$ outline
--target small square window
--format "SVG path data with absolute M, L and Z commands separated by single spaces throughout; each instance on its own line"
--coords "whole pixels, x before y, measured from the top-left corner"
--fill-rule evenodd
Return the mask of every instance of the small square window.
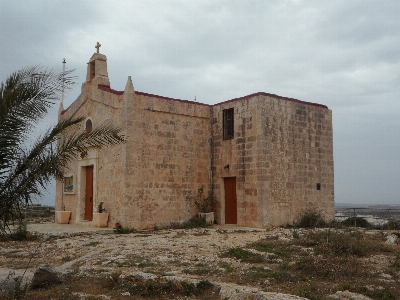
M 316 190 L 321 190 L 321 185 L 322 184 L 318 183 L 316 185 Z
M 233 139 L 234 137 L 234 108 L 229 108 L 231 109 L 227 109 L 223 110 L 223 139 L 226 140 Z

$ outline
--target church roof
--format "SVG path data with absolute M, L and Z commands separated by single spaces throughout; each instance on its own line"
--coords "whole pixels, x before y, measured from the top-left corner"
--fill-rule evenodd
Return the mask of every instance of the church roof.
M 267 93 L 263 92 L 259 92 L 244 96 L 224 101 L 214 104 L 207 104 L 194 101 L 172 98 L 148 93 L 137 91 L 135 91 L 135 94 L 149 97 L 153 97 L 161 99 L 176 101 L 187 103 L 191 103 L 199 105 L 214 106 L 222 104 L 231 102 L 240 101 L 254 97 L 261 96 L 265 96 L 283 100 L 302 104 L 314 106 L 329 109 L 326 105 L 310 102 L 300 100 L 293 98 L 285 97 L 274 94 Z M 125 91 L 118 91 L 111 88 L 107 85 L 98 84 L 98 89 L 117 95 L 123 95 Z M 60 113 L 63 114 L 69 109 L 67 108 Z
M 285 97 L 274 94 L 267 93 L 263 92 L 258 92 L 249 95 L 224 101 L 216 104 L 214 105 L 219 105 L 219 104 L 237 101 L 243 100 L 254 97 L 259 96 L 266 96 L 279 99 L 302 104 L 320 107 L 328 109 L 329 108 L 325 105 L 320 104 L 311 102 L 304 101 L 293 98 Z
M 274 94 L 267 93 L 263 92 L 259 92 L 248 95 L 216 103 L 217 104 L 206 104 L 198 102 L 188 100 L 184 100 L 173 98 L 158 95 L 135 91 L 135 94 L 142 95 L 150 97 L 154 97 L 162 99 L 177 101 L 189 103 L 193 103 L 201 105 L 213 106 L 220 105 L 220 104 L 243 100 L 258 96 L 266 96 L 279 99 L 297 103 L 299 103 L 307 105 L 315 106 L 328 109 L 326 105 L 310 102 L 300 100 L 293 98 L 285 97 Z

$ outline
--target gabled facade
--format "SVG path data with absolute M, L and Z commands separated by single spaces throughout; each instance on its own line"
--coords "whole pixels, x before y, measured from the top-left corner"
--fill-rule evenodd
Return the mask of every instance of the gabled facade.
M 57 181 L 56 210 L 72 210 L 70 223 L 90 225 L 93 212 L 101 201 L 110 215 L 109 227 L 118 222 L 124 227 L 149 228 L 187 220 L 197 213 L 194 198 L 199 187 L 203 186 L 206 193 L 213 192 L 219 201 L 215 213 L 217 223 L 251 227 L 275 226 L 294 222 L 307 210 L 314 209 L 322 213 L 327 219 L 334 219 L 334 203 L 332 121 L 332 113 L 326 106 L 264 93 L 258 93 L 213 105 L 174 99 L 135 91 L 130 76 L 124 91 L 116 91 L 110 88 L 107 71 L 106 56 L 96 52 L 89 61 L 86 81 L 82 86 L 82 93 L 68 109 L 59 111 L 59 120 L 75 116 L 86 116 L 82 130 L 109 122 L 124 129 L 123 134 L 128 137 L 125 144 L 99 149 L 91 149 L 87 155 L 72 161 L 64 181 Z

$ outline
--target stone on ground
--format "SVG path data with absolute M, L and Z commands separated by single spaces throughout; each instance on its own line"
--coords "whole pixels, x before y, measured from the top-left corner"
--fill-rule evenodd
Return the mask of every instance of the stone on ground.
M 48 265 L 42 264 L 38 266 L 38 267 L 35 271 L 32 279 L 31 286 L 31 287 L 36 288 L 44 287 L 55 284 L 58 284 L 62 282 L 56 270 L 50 266 Z
M 8 277 L 2 281 L 0 281 L 0 291 L 10 291 L 14 290 L 21 284 L 22 278 L 21 276 L 17 276 L 13 277 L 14 276 L 10 276 Z
M 328 299 L 347 300 L 372 300 L 372 299 L 368 297 L 361 294 L 355 293 L 350 292 L 346 290 L 347 291 L 339 291 L 334 294 L 328 296 Z

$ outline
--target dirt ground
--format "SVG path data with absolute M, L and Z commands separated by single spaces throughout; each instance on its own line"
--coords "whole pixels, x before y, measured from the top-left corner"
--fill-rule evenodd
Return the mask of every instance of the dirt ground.
M 313 298 L 303 291 L 308 278 L 302 281 L 302 287 L 291 283 L 290 277 L 287 281 L 271 276 L 263 276 L 264 272 L 274 271 L 282 261 L 279 255 L 259 251 L 248 245 L 261 240 L 272 240 L 287 244 L 297 235 L 304 235 L 306 231 L 280 228 L 268 231 L 256 229 L 229 227 L 211 227 L 194 229 L 175 229 L 135 232 L 128 234 L 116 234 L 112 231 L 96 232 L 84 232 L 41 234 L 39 240 L 29 241 L 12 241 L 0 243 L 0 281 L 11 273 L 15 276 L 20 276 L 27 270 L 24 276 L 29 279 L 39 264 L 48 264 L 64 274 L 83 274 L 90 277 L 117 276 L 121 279 L 134 275 L 149 279 L 160 277 L 195 282 L 207 280 L 218 286 L 220 299 L 252 299 L 257 296 L 261 299 L 326 299 L 324 298 Z M 391 281 L 391 286 L 399 285 L 399 274 L 382 276 L 393 256 L 393 252 L 370 255 L 363 258 L 363 262 L 377 274 L 371 279 L 375 286 L 385 284 L 384 280 Z M 244 258 L 240 259 L 227 254 L 229 249 L 237 249 L 265 257 L 260 261 L 252 261 Z M 315 283 L 328 286 L 333 285 L 329 290 L 333 294 L 347 287 L 340 288 L 340 281 L 332 283 L 328 280 L 315 279 Z M 311 251 L 309 247 L 299 247 L 295 252 Z M 103 295 L 103 299 L 120 299 L 120 297 Z M 122 299 L 129 298 L 126 293 L 120 292 Z M 359 299 L 384 299 L 386 298 L 366 298 Z M 386 299 L 400 299 L 396 297 Z

